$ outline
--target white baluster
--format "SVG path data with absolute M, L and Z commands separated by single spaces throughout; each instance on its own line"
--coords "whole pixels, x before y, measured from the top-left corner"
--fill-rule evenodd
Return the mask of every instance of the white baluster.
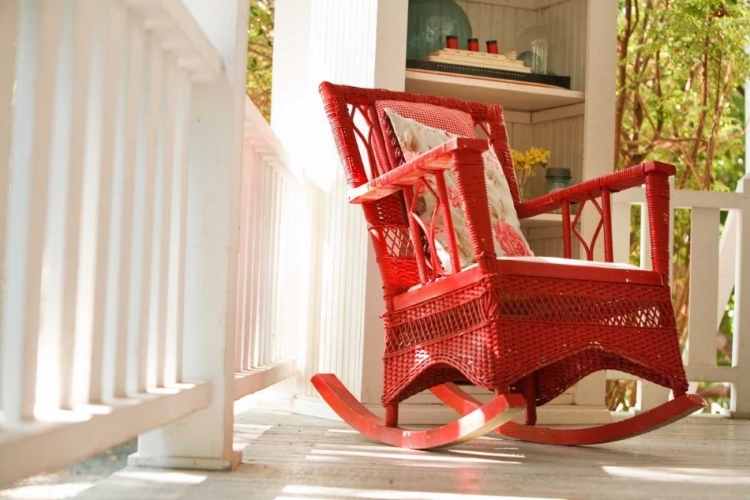
M 613 261 L 619 263 L 629 263 L 630 255 L 630 236 L 631 206 L 631 202 L 618 202 L 616 193 L 612 198 L 611 208 L 612 216 Z
M 283 176 L 267 162 L 268 168 L 273 168 L 273 204 L 271 210 L 271 223 L 269 227 L 270 253 L 268 261 L 271 289 L 279 291 L 281 287 L 279 272 L 280 240 L 280 225 L 282 224 Z M 274 362 L 276 352 L 275 345 L 280 327 L 280 317 L 278 313 L 278 306 L 281 298 L 276 294 L 270 294 L 268 305 L 270 324 L 268 331 L 264 332 L 266 336 L 266 345 L 264 365 Z
M 153 241 L 155 182 L 157 163 L 158 134 L 163 91 L 163 60 L 158 38 L 150 32 L 147 36 L 146 49 L 148 65 L 147 89 L 146 96 L 148 104 L 145 123 L 141 123 L 141 132 L 139 154 L 142 171 L 146 171 L 142 188 L 144 192 L 143 205 L 142 262 L 138 348 L 137 391 L 142 392 L 146 391 L 149 380 L 150 359 L 150 330 L 151 312 Z
M 57 83 L 55 93 L 55 106 L 52 128 L 54 132 L 50 164 L 51 172 L 47 228 L 42 280 L 43 299 L 39 338 L 39 348 L 37 378 L 37 399 L 34 413 L 44 414 L 46 419 L 58 410 L 60 403 L 60 363 L 62 351 L 63 310 L 66 264 L 65 250 L 68 239 L 78 239 L 78 233 L 71 235 L 66 232 L 66 200 L 71 178 L 70 151 L 72 99 L 75 73 L 74 61 L 76 8 L 72 0 L 64 0 L 65 4 L 62 10 Z
M 254 274 L 254 287 L 253 307 L 254 319 L 251 324 L 253 335 L 251 340 L 252 354 L 249 367 L 258 368 L 261 364 L 263 331 L 266 327 L 266 318 L 264 313 L 265 297 L 263 290 L 264 283 L 267 279 L 267 269 L 268 239 L 265 232 L 268 225 L 270 205 L 269 187 L 271 176 L 271 171 L 260 155 L 256 153 L 257 163 L 258 183 L 256 189 L 258 203 L 254 233 L 258 242 L 256 252 L 256 270 Z
M 716 300 L 705 300 L 709 297 L 716 297 L 718 293 L 720 209 L 716 208 L 692 208 L 692 213 L 690 237 L 690 285 L 688 331 L 687 362 L 688 366 L 716 366 L 716 352 L 717 348 L 716 331 Z
M 640 205 L 641 210 L 640 249 L 640 268 L 652 270 L 651 253 L 650 229 L 647 205 L 645 203 Z
M 74 401 L 75 360 L 78 294 L 83 188 L 83 176 L 87 144 L 87 130 L 93 31 L 101 4 L 94 1 L 73 2 L 74 13 L 73 68 L 70 113 L 68 120 L 70 130 L 68 151 L 66 157 L 61 156 L 61 161 L 67 161 L 67 192 L 66 197 L 62 281 L 63 285 L 61 306 L 60 329 L 59 385 L 60 403 L 61 408 L 71 408 Z
M 268 264 L 270 257 L 270 242 L 267 234 L 272 220 L 273 192 L 273 184 L 274 178 L 273 171 L 269 169 L 267 164 L 263 163 L 264 175 L 262 185 L 262 196 L 263 202 L 261 223 L 259 229 L 262 246 L 260 256 L 260 268 L 258 288 L 258 325 L 255 333 L 256 337 L 254 343 L 256 347 L 253 361 L 254 367 L 265 365 L 266 341 L 270 325 L 269 310 L 270 294 L 264 292 L 264 286 L 268 286 L 270 279 L 270 270 Z
M 235 342 L 235 371 L 240 373 L 243 369 L 243 355 L 247 339 L 249 310 L 247 300 L 249 294 L 250 270 L 249 253 L 251 235 L 249 225 L 251 197 L 250 171 L 251 167 L 249 155 L 253 153 L 249 143 L 246 138 L 243 142 L 243 163 L 240 219 L 240 247 L 238 267 L 237 291 L 238 295 L 237 336 Z
M 161 207 L 160 211 L 161 219 L 158 232 L 160 236 L 159 246 L 157 287 L 154 291 L 158 293 L 156 303 L 156 386 L 164 387 L 165 376 L 168 291 L 171 226 L 172 220 L 172 197 L 174 170 L 175 123 L 177 88 L 177 72 L 176 61 L 169 56 L 165 63 L 165 102 L 163 109 L 159 148 L 159 170 L 162 176 Z
M 126 99 L 125 122 L 123 136 L 124 149 L 123 156 L 123 178 L 120 227 L 122 238 L 120 253 L 118 284 L 118 313 L 114 386 L 114 396 L 125 397 L 127 392 L 135 389 L 135 384 L 128 389 L 128 353 L 131 349 L 128 344 L 137 345 L 135 337 L 129 344 L 129 331 L 135 332 L 138 319 L 138 312 L 132 300 L 133 294 L 132 285 L 140 281 L 130 279 L 135 269 L 133 249 L 134 243 L 133 221 L 135 208 L 134 204 L 139 131 L 141 114 L 144 71 L 144 35 L 139 18 L 131 13 L 127 24 L 128 46 L 126 74 L 123 78 L 126 85 Z M 138 362 L 133 355 L 131 364 Z
M 93 317 L 91 325 L 91 368 L 88 396 L 90 402 L 101 402 L 103 394 L 104 354 L 107 323 L 107 302 L 109 290 L 108 283 L 115 279 L 110 269 L 110 229 L 112 225 L 113 181 L 114 168 L 117 161 L 117 130 L 120 108 L 119 101 L 122 76 L 121 69 L 121 51 L 125 40 L 124 11 L 119 6 L 108 0 L 105 7 L 105 15 L 102 19 L 104 28 L 99 40 L 104 41 L 103 57 L 92 90 L 94 95 L 102 97 L 93 104 L 101 115 L 101 149 L 99 159 L 93 166 L 98 172 L 96 223 L 95 237 L 96 245 L 94 260 Z
M 4 260 L 4 280 L 2 320 L 2 381 L 2 411 L 6 422 L 33 418 L 36 393 L 37 352 L 42 294 L 42 261 L 45 244 L 51 152 L 53 140 L 53 117 L 57 76 L 57 59 L 59 51 L 62 3 L 55 1 L 26 1 L 21 4 L 17 60 L 17 74 L 10 159 L 11 169 L 6 231 L 13 238 L 7 238 Z
M 14 119 L 14 96 L 16 81 L 16 43 L 19 31 L 21 0 L 7 0 L 0 3 L 0 186 L 9 186 L 11 142 Z M 8 190 L 3 188 L 0 192 L 0 259 L 4 260 L 5 252 L 5 231 L 8 196 Z M 5 344 L 4 335 L 4 329 L 0 327 L 0 379 L 5 378 L 4 368 L 5 364 L 3 354 Z M 3 384 L 0 382 L 0 423 L 2 423 L 3 401 Z M 3 311 L 4 291 L 0 291 L 0 325 L 2 324 Z
M 261 265 L 259 261 L 260 253 L 263 243 L 259 235 L 259 227 L 261 219 L 262 201 L 262 195 L 261 184 L 263 172 L 257 162 L 257 153 L 249 146 L 246 172 L 248 189 L 252 189 L 253 196 L 249 196 L 248 211 L 248 262 L 246 274 L 247 290 L 244 307 L 246 312 L 244 321 L 243 346 L 243 369 L 250 370 L 254 366 L 255 344 L 258 321 L 258 284 Z
M 290 241 L 294 227 L 293 215 L 290 208 L 292 192 L 291 179 L 287 176 L 282 179 L 283 188 L 281 206 L 281 224 L 279 236 L 280 242 L 280 250 L 278 260 L 280 285 L 277 300 L 277 307 L 280 317 L 280 323 L 276 337 L 276 349 L 274 362 L 279 361 L 285 358 L 285 346 L 287 334 L 294 314 L 295 300 L 293 288 L 296 284 L 290 272 L 293 260 L 299 257 L 290 251 Z
M 719 248 L 719 277 L 717 303 L 715 323 L 717 329 L 720 327 L 726 308 L 734 289 L 734 282 L 737 260 L 736 250 L 737 246 L 737 226 L 739 217 L 738 210 L 734 209 L 728 211 L 720 239 Z
M 174 207 L 173 218 L 177 224 L 173 227 L 170 255 L 171 268 L 170 284 L 170 318 L 168 331 L 166 375 L 166 383 L 182 381 L 182 357 L 184 324 L 185 264 L 186 229 L 188 184 L 187 179 L 187 156 L 189 128 L 191 84 L 186 75 L 180 72 L 177 82 L 178 94 L 176 120 L 177 128 L 176 132 L 174 165 L 175 171 L 173 192 L 177 195 L 173 203 Z

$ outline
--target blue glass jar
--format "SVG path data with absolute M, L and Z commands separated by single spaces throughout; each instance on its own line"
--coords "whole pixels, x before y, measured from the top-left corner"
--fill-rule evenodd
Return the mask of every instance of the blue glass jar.
M 546 184 L 546 192 L 550 193 L 570 186 L 571 182 L 571 170 L 567 168 L 547 168 L 545 176 Z M 553 210 L 553 213 L 561 213 L 561 209 Z M 575 209 L 571 206 L 571 213 L 575 213 Z
M 410 0 L 408 10 L 407 51 L 407 59 L 420 59 L 445 47 L 446 36 L 451 35 L 458 37 L 459 49 L 467 50 L 468 39 L 472 37 L 471 25 L 467 16 L 463 9 L 452 0 Z
M 547 168 L 545 176 L 546 184 L 546 192 L 549 193 L 568 187 L 571 183 L 571 170 L 567 168 Z

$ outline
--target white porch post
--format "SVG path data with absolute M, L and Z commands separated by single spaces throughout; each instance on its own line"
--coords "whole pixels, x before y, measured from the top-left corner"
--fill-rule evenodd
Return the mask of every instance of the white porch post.
M 746 176 L 739 180 L 743 197 L 737 227 L 736 254 L 738 258 L 735 270 L 735 312 L 733 330 L 732 366 L 737 370 L 736 382 L 732 383 L 731 390 L 730 408 L 735 418 L 750 418 L 750 341 L 748 337 L 750 330 L 748 317 L 750 313 L 750 266 L 743 266 L 745 258 L 750 247 L 750 179 Z
M 187 236 L 185 263 L 185 294 L 182 381 L 211 380 L 211 403 L 209 407 L 172 424 L 140 435 L 138 454 L 131 456 L 130 465 L 228 470 L 239 462 L 239 455 L 232 450 L 236 297 L 236 273 L 239 243 L 239 209 L 246 57 L 248 0 L 182 0 L 222 57 L 225 71 L 223 76 L 208 84 L 195 84 L 192 91 L 188 155 Z
M 332 415 L 318 398 L 308 379 L 316 372 L 335 372 L 354 394 L 367 400 L 379 398 L 380 382 L 377 372 L 382 352 L 382 329 L 378 316 L 382 309 L 380 278 L 371 255 L 368 260 L 369 243 L 360 207 L 348 205 L 343 173 L 317 88 L 323 80 L 365 87 L 382 87 L 403 90 L 405 66 L 407 3 L 401 0 L 359 0 L 353 3 L 334 0 L 277 0 L 276 7 L 272 127 L 290 154 L 291 161 L 304 167 L 308 183 L 309 216 L 311 221 L 311 243 L 309 249 L 300 245 L 300 258 L 311 258 L 307 327 L 298 357 L 299 372 L 295 411 Z M 375 389 L 370 389 L 371 382 L 377 379 Z
M 600 136 L 599 131 L 608 131 L 604 135 L 608 140 L 588 140 L 584 148 L 582 179 L 588 179 L 609 173 L 615 157 L 614 140 L 609 131 L 613 131 L 615 127 L 616 60 L 608 54 L 614 54 L 616 47 L 617 1 L 588 0 L 588 19 L 587 23 L 588 47 L 586 62 L 587 67 L 585 85 L 587 92 L 585 106 L 584 137 L 591 138 Z M 603 407 L 605 396 L 606 373 L 602 371 L 586 377 L 576 385 L 574 399 L 575 405 L 593 407 Z M 589 205 L 582 215 L 582 231 L 587 240 L 592 235 L 599 220 L 599 214 Z M 603 260 L 604 251 L 603 238 L 599 237 L 595 248 L 594 259 Z

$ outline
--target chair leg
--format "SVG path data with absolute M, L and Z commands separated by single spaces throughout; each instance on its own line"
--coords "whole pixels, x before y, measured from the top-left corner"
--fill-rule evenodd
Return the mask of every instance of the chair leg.
M 527 408 L 526 409 L 526 416 L 525 420 L 527 425 L 535 425 L 537 420 L 536 403 L 536 375 L 533 373 L 524 378 L 524 397 L 526 401 Z
M 386 427 L 397 427 L 398 423 L 398 404 L 390 404 L 385 406 L 385 423 Z

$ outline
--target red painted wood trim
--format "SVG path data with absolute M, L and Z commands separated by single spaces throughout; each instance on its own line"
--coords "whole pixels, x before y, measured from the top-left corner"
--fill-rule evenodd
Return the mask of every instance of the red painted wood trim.
M 451 168 L 452 164 L 452 153 L 461 150 L 470 150 L 482 153 L 488 149 L 487 140 L 457 137 L 382 175 L 360 186 L 350 190 L 349 199 L 350 203 L 357 204 L 380 199 L 397 191 L 403 186 L 415 184 L 419 178 L 430 173 Z
M 448 245 L 451 267 L 451 273 L 455 273 L 460 272 L 461 268 L 460 259 L 458 253 L 454 228 L 451 211 L 450 200 L 448 194 L 443 170 L 435 173 L 442 215 L 445 227 L 445 231 L 448 241 Z
M 611 192 L 616 192 L 644 184 L 648 175 L 654 173 L 661 175 L 674 175 L 676 170 L 673 165 L 661 162 L 655 161 L 635 166 L 610 174 L 583 182 L 542 196 L 526 202 L 520 203 L 516 208 L 520 219 L 527 218 L 544 213 L 548 213 L 560 207 L 564 199 L 574 203 L 580 203 L 589 197 L 597 198 L 601 195 L 602 188 L 606 188 Z
M 605 258 L 605 262 L 613 262 L 613 243 L 612 230 L 611 207 L 611 197 L 609 189 L 602 189 L 602 217 L 604 225 L 604 236 Z
M 571 224 L 570 204 L 568 200 L 563 200 L 562 205 L 563 238 L 563 246 L 564 258 L 572 259 L 572 240 L 571 233 L 572 229 Z
M 398 310 L 410 307 L 425 301 L 441 296 L 446 293 L 472 284 L 481 279 L 484 274 L 478 266 L 473 266 L 465 270 L 442 278 L 434 282 L 424 285 L 420 285 L 405 293 L 398 295 L 393 298 L 393 306 L 394 310 Z

